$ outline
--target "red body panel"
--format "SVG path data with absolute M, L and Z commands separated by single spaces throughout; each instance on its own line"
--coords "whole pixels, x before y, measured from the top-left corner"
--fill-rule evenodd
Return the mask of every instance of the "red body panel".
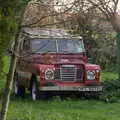
M 53 65 L 58 64 L 79 64 L 83 63 L 83 64 L 87 62 L 87 57 L 83 54 L 32 54 L 32 55 L 27 57 L 26 60 L 30 61 L 29 62 L 41 64 L 46 64 L 44 65 L 49 64 L 55 64 Z
M 94 79 L 96 80 L 87 80 L 86 75 L 86 71 L 89 70 L 100 70 L 100 67 L 98 65 L 88 64 L 87 63 L 87 58 L 84 54 L 85 53 L 81 54 L 58 54 L 60 55 L 54 54 L 35 54 L 24 59 L 28 62 L 29 62 L 29 67 L 31 66 L 31 69 L 29 68 L 29 71 L 30 69 L 32 73 L 32 69 L 33 70 L 37 72 L 36 74 L 40 76 L 40 84 L 41 86 L 45 86 L 47 82 L 51 82 L 56 84 L 58 86 L 81 86 L 88 85 L 92 83 L 95 83 L 96 85 L 100 85 L 100 72 L 99 75 Z M 56 80 L 47 80 L 46 82 L 45 77 L 45 70 L 49 68 L 49 69 L 53 69 L 60 68 L 61 65 L 70 65 L 68 64 L 76 65 L 76 67 L 79 67 L 79 65 L 83 65 L 82 66 L 85 71 L 85 74 L 84 79 L 82 83 L 77 81 L 65 82 L 63 82 L 58 80 L 54 81 Z

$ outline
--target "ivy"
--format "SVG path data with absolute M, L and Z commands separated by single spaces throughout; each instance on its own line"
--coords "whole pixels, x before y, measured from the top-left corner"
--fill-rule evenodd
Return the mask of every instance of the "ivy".
M 19 15 L 20 15 L 22 10 L 28 1 L 29 0 L 3 0 L 5 1 L 1 0 L 0 1 L 0 73 L 4 67 L 3 59 L 2 59 L 6 52 L 8 47 L 9 47 L 11 40 L 13 40 L 14 37 L 17 29 L 17 24 L 19 20 Z

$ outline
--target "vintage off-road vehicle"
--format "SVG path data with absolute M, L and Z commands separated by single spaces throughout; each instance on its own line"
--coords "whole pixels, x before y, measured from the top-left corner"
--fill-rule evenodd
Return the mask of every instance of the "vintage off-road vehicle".
M 21 96 L 25 94 L 25 89 L 27 89 L 31 91 L 31 96 L 33 100 L 35 100 L 39 97 L 57 95 L 69 95 L 73 94 L 78 96 L 82 93 L 97 93 L 102 91 L 102 84 L 100 80 L 100 70 L 101 70 L 99 65 L 96 65 L 87 63 L 86 51 L 85 50 L 82 38 L 81 37 L 77 38 L 73 37 L 69 34 L 62 30 L 55 29 L 51 29 L 29 28 L 24 28 L 21 33 L 20 42 L 20 50 L 19 52 L 20 56 L 18 60 L 14 78 L 14 90 L 15 94 Z

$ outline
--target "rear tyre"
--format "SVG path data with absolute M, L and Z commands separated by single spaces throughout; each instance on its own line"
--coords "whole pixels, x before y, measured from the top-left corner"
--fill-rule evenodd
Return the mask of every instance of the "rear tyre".
M 14 82 L 14 94 L 18 97 L 24 97 L 25 95 L 25 87 L 21 85 L 18 84 L 18 74 L 15 73 Z

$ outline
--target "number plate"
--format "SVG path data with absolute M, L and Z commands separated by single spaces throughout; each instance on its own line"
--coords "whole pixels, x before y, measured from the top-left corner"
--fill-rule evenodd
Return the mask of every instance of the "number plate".
M 86 87 L 75 87 L 73 88 L 77 91 L 102 91 L 103 87 L 101 86 L 96 86 L 98 87 L 94 86 L 95 87 L 91 86 L 88 86 L 90 87 L 84 86 Z

